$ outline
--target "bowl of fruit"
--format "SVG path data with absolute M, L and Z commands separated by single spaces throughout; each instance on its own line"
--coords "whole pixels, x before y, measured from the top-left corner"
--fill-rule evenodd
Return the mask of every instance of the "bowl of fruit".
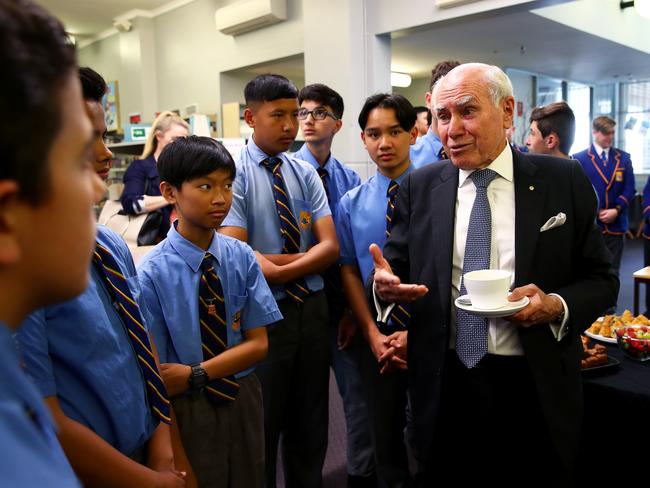
M 619 346 L 625 354 L 634 359 L 640 361 L 650 360 L 650 327 L 643 325 L 630 325 L 616 330 L 616 335 Z

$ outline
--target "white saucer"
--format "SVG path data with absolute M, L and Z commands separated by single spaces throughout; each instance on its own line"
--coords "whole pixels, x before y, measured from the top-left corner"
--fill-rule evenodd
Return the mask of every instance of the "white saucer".
M 528 297 L 524 297 L 517 301 L 509 302 L 502 307 L 495 309 L 481 309 L 462 303 L 461 300 L 467 300 L 469 299 L 468 295 L 459 296 L 455 301 L 455 306 L 460 309 L 474 315 L 491 318 L 507 317 L 521 310 L 528 305 L 530 301 Z

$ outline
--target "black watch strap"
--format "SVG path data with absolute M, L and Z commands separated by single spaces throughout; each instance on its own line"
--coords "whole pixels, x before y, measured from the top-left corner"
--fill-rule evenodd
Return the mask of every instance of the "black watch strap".
M 209 379 L 207 373 L 200 363 L 196 363 L 191 365 L 191 373 L 188 379 L 189 384 L 191 389 L 195 390 L 199 390 L 203 388 L 207 385 Z

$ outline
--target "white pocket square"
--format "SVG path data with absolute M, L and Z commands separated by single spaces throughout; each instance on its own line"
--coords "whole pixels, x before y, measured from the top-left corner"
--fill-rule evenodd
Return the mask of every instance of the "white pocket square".
M 540 232 L 544 232 L 558 227 L 564 225 L 566 221 L 566 216 L 562 211 L 555 216 L 551 217 L 540 229 Z

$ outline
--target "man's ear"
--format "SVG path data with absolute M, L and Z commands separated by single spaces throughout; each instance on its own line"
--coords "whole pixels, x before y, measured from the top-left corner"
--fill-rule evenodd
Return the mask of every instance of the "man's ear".
M 163 197 L 171 204 L 175 204 L 177 199 L 176 194 L 178 190 L 172 185 L 166 181 L 161 181 L 160 186 L 160 190 Z
M 546 144 L 549 149 L 553 149 L 558 146 L 559 142 L 559 138 L 558 138 L 557 134 L 556 134 L 552 132 L 547 136 L 546 140 Z
M 502 103 L 502 107 L 504 115 L 504 124 L 503 128 L 507 129 L 513 125 L 514 113 L 514 97 L 510 96 L 505 98 Z
M 412 145 L 416 142 L 418 134 L 418 130 L 416 126 L 414 125 L 410 132 L 409 131 L 410 139 L 409 144 Z
M 0 180 L 0 266 L 9 266 L 15 263 L 20 259 L 21 253 L 20 241 L 17 233 L 20 221 L 19 214 L 19 210 L 27 204 L 20 202 L 18 185 L 15 181 L 7 180 Z
M 340 119 L 336 121 L 335 126 L 333 133 L 336 134 L 341 128 L 343 124 L 343 121 Z
M 364 147 L 367 151 L 367 146 L 365 140 L 365 131 L 361 131 L 360 136 L 362 141 L 364 145 Z
M 425 95 L 425 103 L 427 107 L 431 110 L 431 106 L 432 94 L 431 92 L 427 92 Z
M 252 109 L 248 107 L 244 109 L 244 119 L 246 123 L 250 128 L 254 128 L 255 126 L 254 113 Z

